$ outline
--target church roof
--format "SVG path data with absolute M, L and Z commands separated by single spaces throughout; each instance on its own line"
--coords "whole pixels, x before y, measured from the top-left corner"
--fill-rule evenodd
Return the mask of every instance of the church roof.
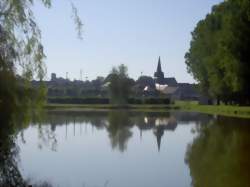
M 174 77 L 170 77 L 168 78 L 164 78 L 164 84 L 167 84 L 169 86 L 177 86 L 177 82 L 175 78 Z

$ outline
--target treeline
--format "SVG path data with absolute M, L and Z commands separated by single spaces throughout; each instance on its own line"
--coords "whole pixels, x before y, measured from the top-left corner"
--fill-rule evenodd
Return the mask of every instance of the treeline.
M 88 80 L 84 81 L 72 81 L 72 82 L 66 79 L 63 80 L 63 82 L 52 81 L 47 85 L 48 89 L 48 96 L 53 97 L 61 97 L 65 96 L 72 97 L 83 97 L 81 96 L 90 97 L 96 97 L 100 96 L 104 97 L 107 96 L 107 91 L 102 88 L 102 85 L 105 84 L 105 77 L 102 77 L 98 76 L 97 78 L 91 81 Z M 38 86 L 37 82 L 35 81 L 32 82 L 34 86 Z
M 129 77 L 127 67 L 123 64 L 116 67 L 113 67 L 109 74 L 106 78 L 102 77 L 99 77 L 95 80 L 83 82 L 74 81 L 69 83 L 59 83 L 51 81 L 48 85 L 48 93 L 47 95 L 49 103 L 74 104 L 113 104 L 117 105 L 136 104 L 169 104 L 170 101 L 165 96 L 163 97 L 160 92 L 154 90 L 149 93 L 145 93 L 143 90 L 146 85 L 150 85 L 153 89 L 155 87 L 153 78 L 149 77 L 141 77 L 136 81 Z M 141 87 L 135 87 L 136 83 L 140 83 Z M 34 86 L 38 86 L 38 84 Z
M 112 102 L 112 99 L 108 98 L 88 98 L 62 97 L 55 97 L 53 98 L 48 98 L 47 101 L 48 103 L 53 104 L 117 104 Z M 170 104 L 170 99 L 166 98 L 129 98 L 123 103 L 126 104 Z
M 190 48 L 185 57 L 188 70 L 199 83 L 202 92 L 209 97 L 217 99 L 219 105 L 220 101 L 222 101 L 226 104 L 231 104 L 250 105 L 250 24 L 250 0 L 227 0 L 213 7 L 211 13 L 207 15 L 205 19 L 200 21 L 192 33 L 192 39 Z

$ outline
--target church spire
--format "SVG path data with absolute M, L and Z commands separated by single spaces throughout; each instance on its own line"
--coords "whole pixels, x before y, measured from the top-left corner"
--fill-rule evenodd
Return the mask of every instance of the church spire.
M 162 72 L 161 63 L 161 59 L 159 55 L 157 70 L 157 72 Z
M 154 72 L 154 76 L 158 84 L 159 83 L 160 84 L 164 82 L 164 73 L 162 72 L 161 63 L 161 59 L 159 56 L 158 62 L 157 69 L 155 73 Z

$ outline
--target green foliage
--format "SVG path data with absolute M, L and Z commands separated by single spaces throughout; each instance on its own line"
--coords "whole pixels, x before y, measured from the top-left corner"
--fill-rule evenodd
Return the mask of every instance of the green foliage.
M 106 97 L 107 95 L 107 89 L 104 89 L 103 86 L 104 82 L 104 78 L 102 77 L 97 77 L 97 78 L 91 81 L 72 81 L 74 82 L 67 81 L 58 84 L 56 81 L 53 81 L 49 83 L 47 83 L 48 91 L 48 97 Z M 37 83 L 33 84 L 34 85 Z
M 107 98 L 97 98 L 99 97 L 91 98 L 85 98 L 69 97 L 61 97 L 63 98 L 58 97 L 56 98 L 48 98 L 48 103 L 65 104 L 109 104 L 109 99 Z
M 110 100 L 109 98 L 101 97 L 49 97 L 47 100 L 48 103 L 53 104 L 94 104 L 92 105 L 98 104 L 103 105 L 110 104 Z M 127 104 L 134 105 L 169 105 L 170 103 L 170 99 L 166 98 L 137 98 L 131 97 L 127 99 Z
M 166 105 L 170 104 L 170 99 L 168 98 L 148 98 L 144 99 L 144 104 L 161 104 Z
M 110 74 L 107 79 L 108 83 L 109 81 L 109 86 L 111 101 L 111 103 L 116 104 L 127 104 L 129 96 L 131 92 L 131 88 L 133 84 L 133 80 L 129 78 L 127 72 L 127 68 L 125 65 L 121 64 L 121 65 L 116 68 L 116 67 L 113 68 Z
M 207 15 L 205 19 L 200 21 L 192 33 L 192 39 L 189 51 L 185 56 L 188 70 L 200 84 L 202 91 L 207 95 L 224 100 L 225 102 L 232 101 L 236 103 L 242 103 L 249 104 L 250 98 L 249 76 L 250 70 L 249 62 L 250 46 L 250 40 L 248 36 L 250 35 L 250 2 L 247 0 L 229 0 L 221 3 L 221 4 L 214 6 L 211 13 Z
M 41 42 L 41 32 L 36 23 L 32 8 L 35 2 L 39 2 L 32 0 L 1 0 L 0 3 L 0 113 L 3 109 L 9 115 L 22 107 L 26 108 L 34 103 L 41 104 L 44 99 L 46 94 L 46 87 L 41 83 L 38 89 L 40 92 L 31 88 L 29 82 L 34 76 L 40 80 L 43 79 L 46 73 L 46 68 L 44 62 L 45 56 L 42 43 Z M 77 10 L 72 3 L 73 20 L 75 21 L 79 37 L 81 36 L 82 23 L 77 13 Z M 45 7 L 50 8 L 51 6 L 51 0 L 39 0 Z M 21 72 L 21 76 L 17 75 Z
M 45 73 L 45 69 L 43 61 L 45 57 L 45 55 L 43 51 L 43 47 L 41 43 L 41 32 L 36 23 L 32 9 L 33 1 L 27 0 L 2 0 L 0 4 L 0 22 L 1 34 L 5 34 L 6 41 L 0 43 L 2 49 L 3 44 L 11 47 L 13 51 L 11 55 L 3 48 L 1 52 L 1 56 L 6 64 L 6 59 L 3 54 L 5 53 L 13 58 L 12 61 L 14 67 L 18 67 L 22 69 L 22 73 L 25 78 L 31 79 L 34 72 L 36 72 L 36 76 L 40 79 L 44 78 Z M 47 7 L 50 7 L 51 3 L 49 0 L 45 0 L 41 2 Z

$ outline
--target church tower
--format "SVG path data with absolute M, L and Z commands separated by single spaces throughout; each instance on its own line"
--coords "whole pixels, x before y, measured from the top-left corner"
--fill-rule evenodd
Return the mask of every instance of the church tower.
M 161 64 L 161 60 L 159 56 L 158 62 L 157 69 L 155 73 L 154 72 L 154 77 L 156 80 L 156 82 L 160 84 L 164 82 L 164 73 L 162 71 Z

